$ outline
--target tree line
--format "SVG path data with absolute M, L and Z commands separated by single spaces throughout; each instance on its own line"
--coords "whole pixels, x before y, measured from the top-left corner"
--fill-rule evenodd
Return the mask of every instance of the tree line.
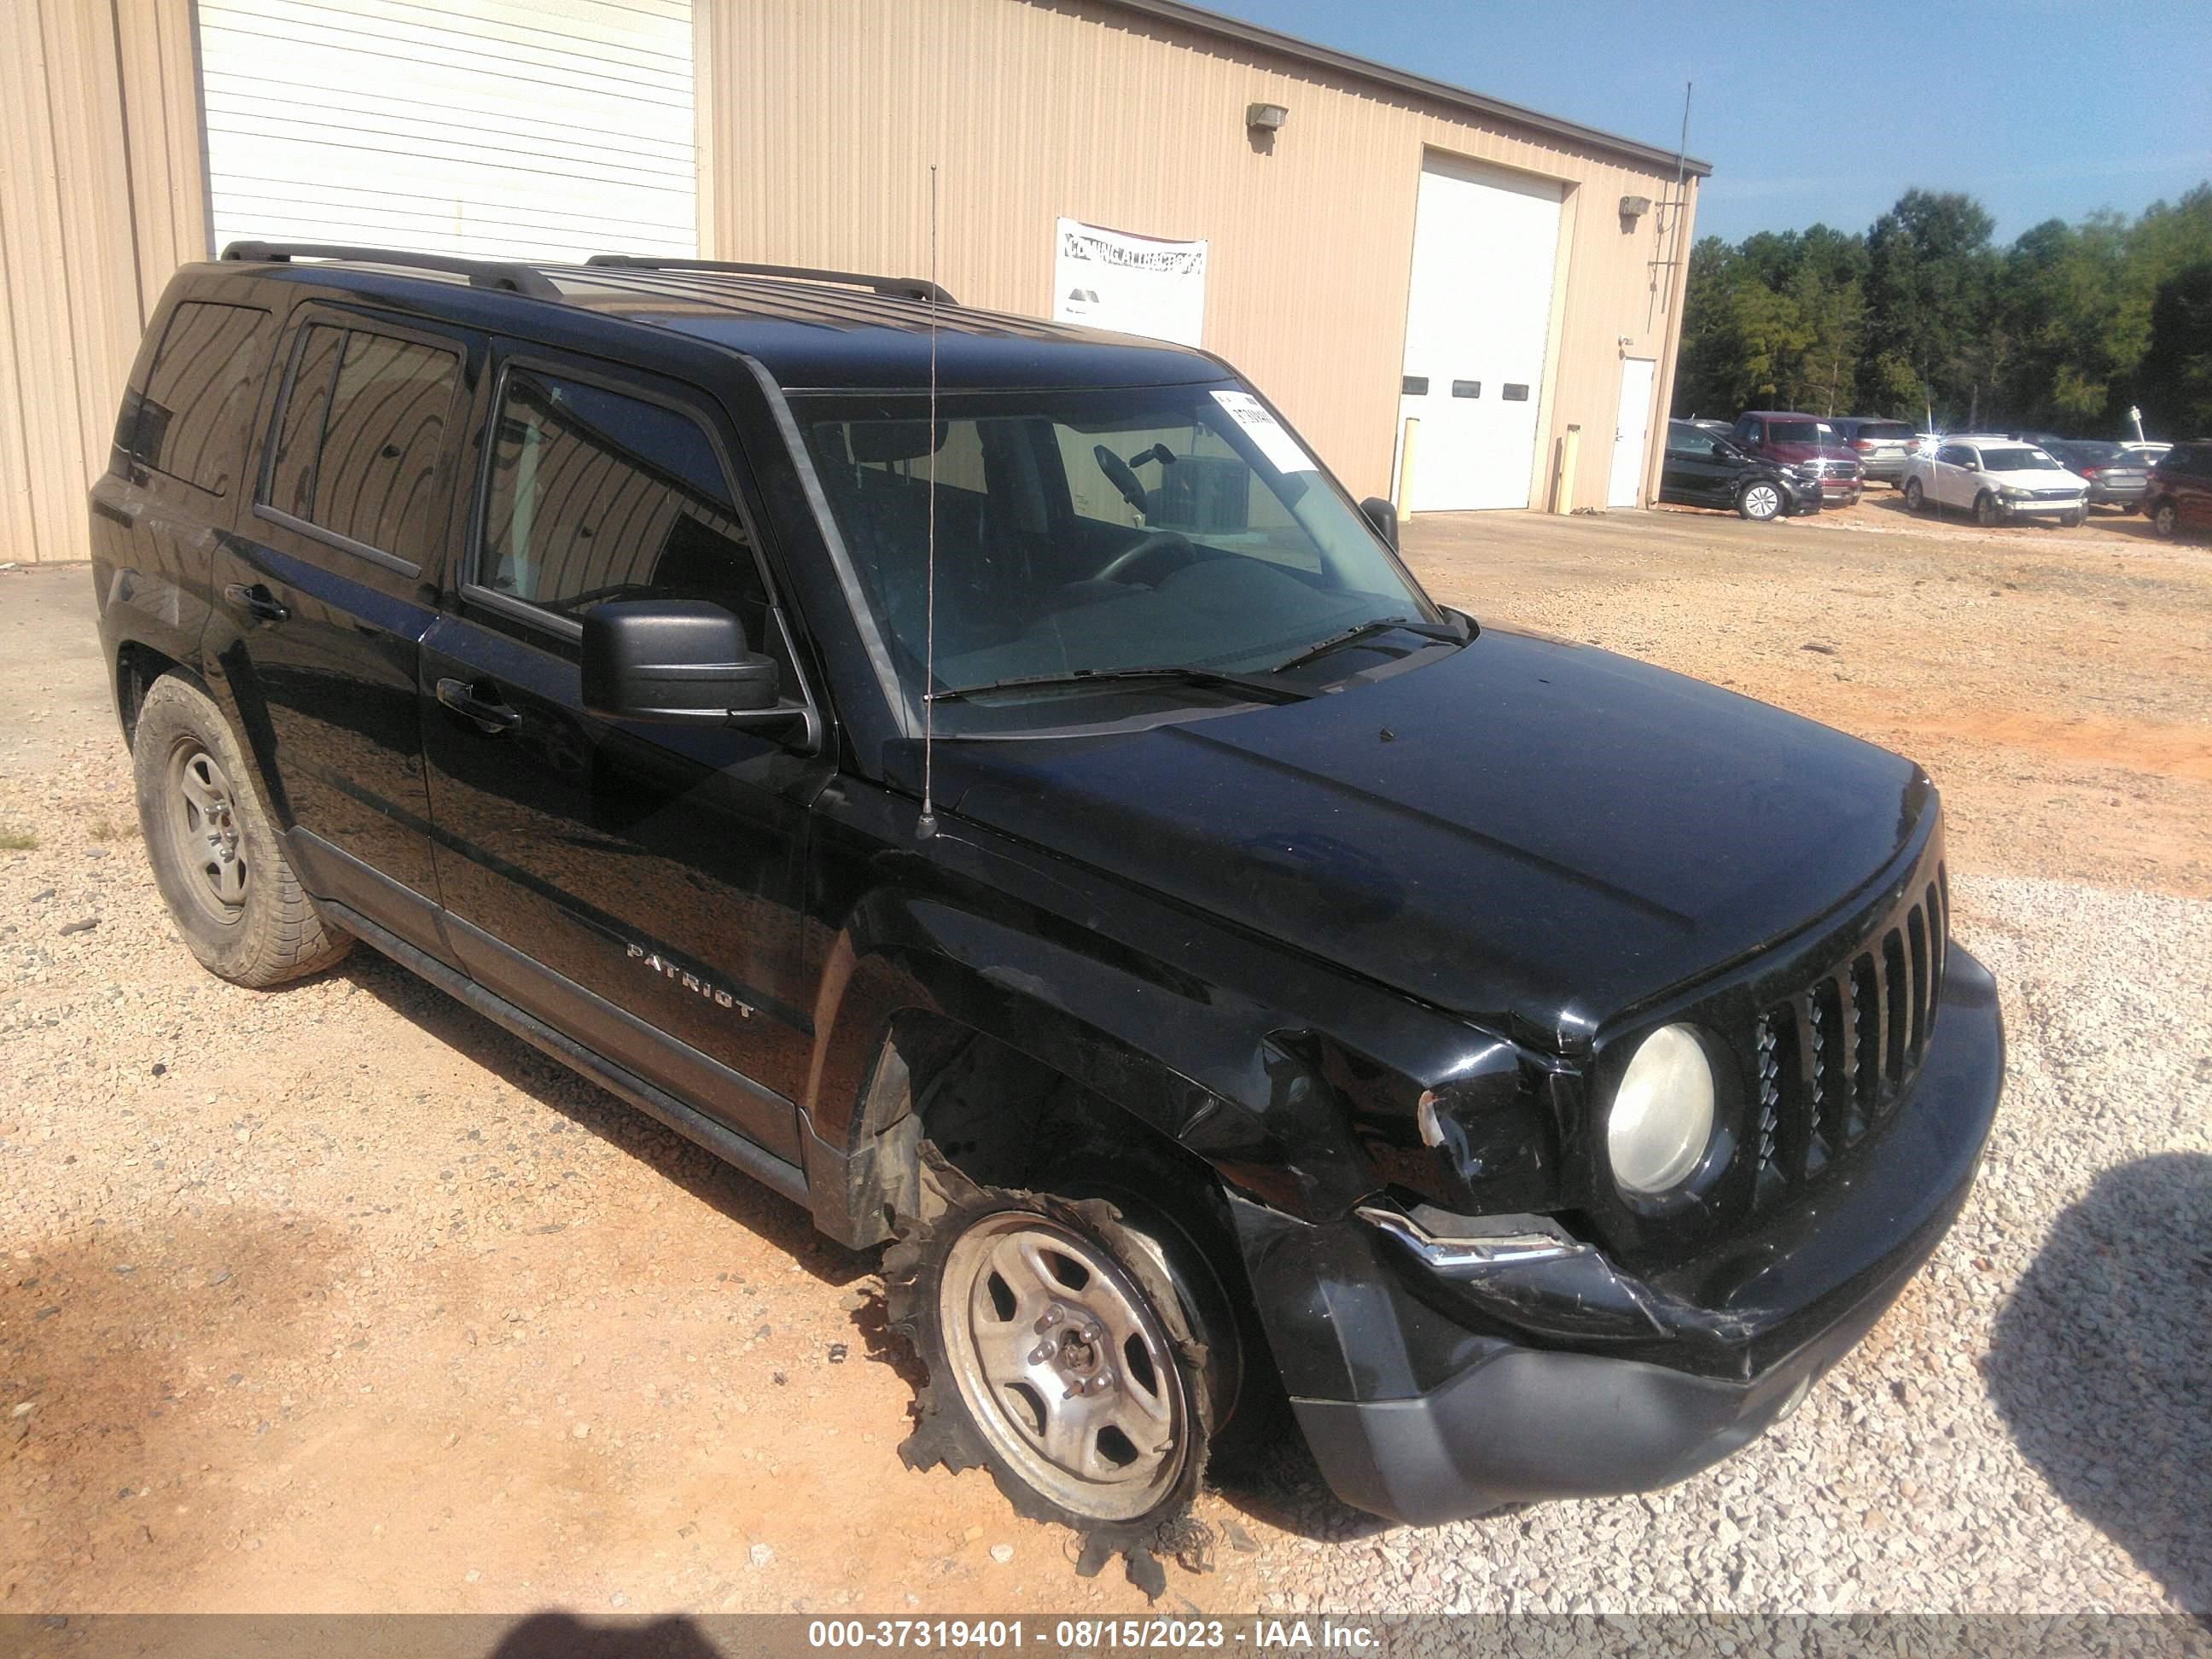
M 2133 437 L 2126 410 L 2138 404 L 2148 435 L 2171 440 L 2212 434 L 2212 184 L 2132 217 L 2105 211 L 2072 225 L 2055 219 L 2030 228 L 2007 247 L 1992 243 L 1993 219 L 1967 194 L 1911 190 L 1862 234 L 1816 225 L 1805 232 L 1759 233 L 1735 245 L 1711 236 L 1695 244 L 1689 263 L 1674 404 L 1677 414 L 1729 418 L 1747 407 L 1889 416 L 1949 430 L 2008 423 L 2087 436 Z

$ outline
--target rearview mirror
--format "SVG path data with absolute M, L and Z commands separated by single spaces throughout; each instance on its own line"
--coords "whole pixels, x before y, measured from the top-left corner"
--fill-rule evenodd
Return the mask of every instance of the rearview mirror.
M 1381 497 L 1370 497 L 1361 502 L 1361 511 L 1376 531 L 1394 551 L 1399 548 L 1399 526 L 1397 512 L 1393 503 Z
M 632 600 L 602 603 L 584 615 L 580 692 L 586 709 L 602 717 L 639 721 L 700 724 L 757 723 L 803 712 L 779 706 L 779 670 L 774 659 L 750 649 L 742 622 L 729 611 L 708 602 L 688 600 Z

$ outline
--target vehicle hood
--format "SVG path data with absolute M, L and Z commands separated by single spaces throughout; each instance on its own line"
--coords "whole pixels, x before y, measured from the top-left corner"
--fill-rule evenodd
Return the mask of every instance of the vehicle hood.
M 1443 1009 L 1488 1021 L 1516 1015 L 1569 1045 L 1631 1007 L 1753 951 L 1842 904 L 1924 830 L 1936 792 L 1913 763 L 1842 733 L 1716 687 L 1606 653 L 1492 628 L 1448 657 L 1304 702 L 1107 736 L 945 744 L 939 750 L 940 794 L 960 817 L 1107 872 Z
M 2001 486 L 2032 489 L 2078 489 L 2087 482 L 2078 475 L 2063 467 L 2056 471 L 2045 469 L 2017 469 L 1988 470 L 1977 476 Z

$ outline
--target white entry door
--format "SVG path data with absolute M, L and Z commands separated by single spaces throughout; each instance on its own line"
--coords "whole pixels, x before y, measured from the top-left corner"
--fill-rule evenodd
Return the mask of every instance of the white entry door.
M 698 251 L 692 0 L 197 0 L 209 181 L 216 248 L 234 239 L 362 244 L 484 257 L 573 258 L 603 252 L 690 256 Z
M 1420 420 L 1408 503 L 1415 512 L 1527 507 L 1534 469 L 1562 195 L 1557 184 L 1431 153 L 1425 161 L 1419 191 L 1401 394 L 1401 416 Z
M 1645 504 L 1640 498 L 1648 447 L 1650 415 L 1656 364 L 1654 359 L 1626 358 L 1622 361 L 1622 376 L 1607 495 L 1608 507 L 1640 507 Z

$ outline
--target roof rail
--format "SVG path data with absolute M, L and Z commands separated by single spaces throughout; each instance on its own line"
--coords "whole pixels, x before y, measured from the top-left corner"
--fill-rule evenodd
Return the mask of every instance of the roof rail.
M 587 266 L 729 273 L 831 283 L 865 287 L 881 296 L 935 302 L 944 307 L 958 303 L 944 288 L 924 279 L 886 276 L 832 270 L 705 259 L 609 254 L 597 254 L 587 258 Z
M 562 298 L 560 289 L 540 271 L 526 264 L 436 253 L 353 246 L 240 240 L 227 244 L 219 257 L 225 261 L 286 263 L 295 257 L 349 261 L 439 270 L 467 276 L 472 286 L 513 292 L 534 298 L 557 301 Z

